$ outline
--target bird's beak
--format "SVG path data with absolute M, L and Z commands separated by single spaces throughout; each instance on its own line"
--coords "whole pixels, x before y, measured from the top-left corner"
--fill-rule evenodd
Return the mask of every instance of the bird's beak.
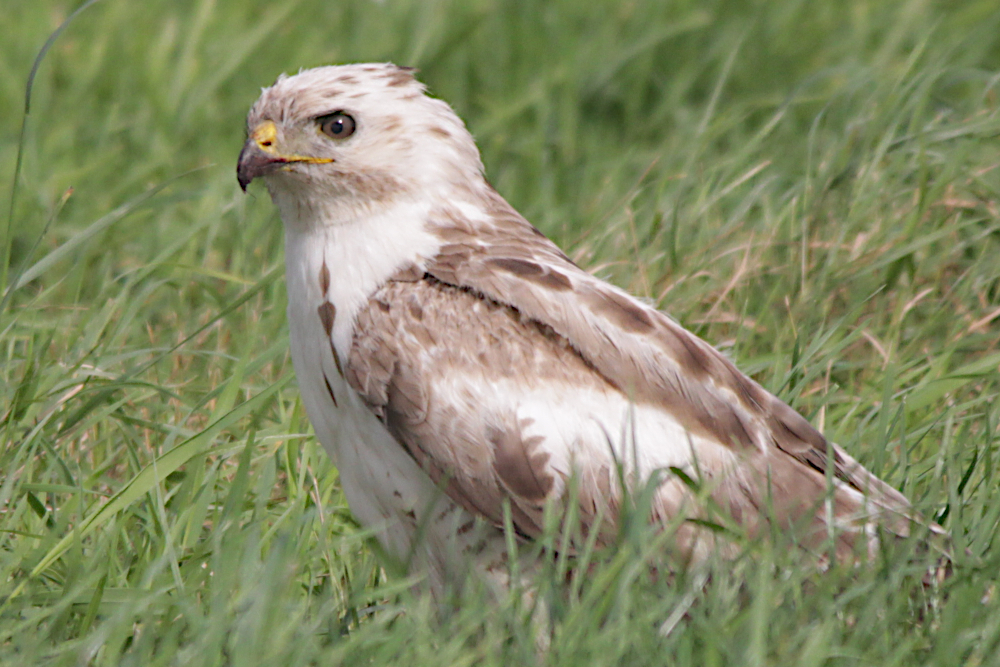
M 248 185 L 256 178 L 273 172 L 287 161 L 277 154 L 275 143 L 277 138 L 277 129 L 274 121 L 266 120 L 257 125 L 251 132 L 241 151 L 238 159 L 237 172 L 238 183 L 245 192 Z
M 274 122 L 270 120 L 265 120 L 260 123 L 252 130 L 239 155 L 237 169 L 237 178 L 242 189 L 246 191 L 247 187 L 254 179 L 271 173 L 290 163 L 309 163 L 316 164 L 333 162 L 333 158 L 324 158 L 296 155 L 280 155 L 277 149 L 277 128 Z
M 252 140 L 247 140 L 239 156 L 237 168 L 237 176 L 239 184 L 245 192 L 248 185 L 256 178 L 267 174 L 279 168 L 285 161 L 279 158 L 264 153 Z

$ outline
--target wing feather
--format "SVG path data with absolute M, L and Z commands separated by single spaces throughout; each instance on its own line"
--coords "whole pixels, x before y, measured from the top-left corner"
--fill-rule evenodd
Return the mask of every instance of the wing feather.
M 381 287 L 358 316 L 345 376 L 406 450 L 454 500 L 473 513 L 501 525 L 504 499 L 510 499 L 516 529 L 526 537 L 540 534 L 545 503 L 565 496 L 570 478 L 578 479 L 582 522 L 615 517 L 619 493 L 615 455 L 607 449 L 609 415 L 595 429 L 583 423 L 606 405 L 630 403 L 648 424 L 646 436 L 663 426 L 661 442 L 652 445 L 643 438 L 634 465 L 640 480 L 657 468 L 689 466 L 692 455 L 678 450 L 693 446 L 698 471 L 713 483 L 712 499 L 752 533 L 767 513 L 784 525 L 806 524 L 816 543 L 830 533 L 824 500 L 833 498 L 834 521 L 843 533 L 839 551 L 853 552 L 853 534 L 864 534 L 867 523 L 875 519 L 897 534 L 907 535 L 912 517 L 909 502 L 814 429 L 805 418 L 737 370 L 723 355 L 660 312 L 584 272 L 494 193 L 482 221 L 471 220 L 458 210 L 440 209 L 432 219 L 443 242 L 440 252 L 418 271 L 411 267 Z M 666 522 L 680 515 L 697 517 L 688 487 L 673 478 L 659 488 L 653 512 Z M 831 465 L 835 486 L 831 495 L 826 474 Z M 561 403 L 549 397 L 562 393 L 574 396 Z M 594 409 L 585 407 L 586 396 L 597 396 Z
M 866 496 L 866 508 L 890 529 L 905 535 L 913 518 L 908 500 L 898 491 L 870 473 L 840 447 L 829 442 L 803 416 L 739 371 L 725 356 L 662 313 L 576 267 L 567 256 L 518 214 L 501 196 L 490 191 L 486 221 L 456 223 L 457 211 L 442 212 L 434 218 L 450 248 L 428 264 L 427 273 L 444 282 L 466 288 L 518 309 L 524 315 L 542 322 L 568 341 L 598 372 L 639 402 L 650 402 L 668 411 L 690 431 L 721 442 L 735 450 L 757 453 L 766 459 L 782 454 L 823 475 L 832 463 L 834 477 Z M 800 486 L 789 485 L 788 493 L 799 493 L 815 502 L 812 486 L 803 475 Z M 844 507 L 844 513 L 857 511 L 855 507 Z

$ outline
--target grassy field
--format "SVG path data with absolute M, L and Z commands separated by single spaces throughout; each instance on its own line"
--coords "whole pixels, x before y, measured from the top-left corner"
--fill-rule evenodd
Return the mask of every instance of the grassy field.
M 28 73 L 42 44 L 78 4 L 46 0 L 7 3 L 0 59 L 0 501 L 0 664 L 5 665 L 764 665 L 1000 665 L 1000 550 L 994 544 L 1000 511 L 1000 16 L 995 0 L 804 1 L 672 0 L 515 2 L 446 0 L 411 1 L 103 0 L 77 16 L 37 69 L 17 179 L 15 173 Z M 951 531 L 957 554 L 953 577 L 933 592 L 918 583 L 926 560 L 911 543 L 888 551 L 868 567 L 819 575 L 770 541 L 748 544 L 741 559 L 714 568 L 706 586 L 689 576 L 651 577 L 644 562 L 657 559 L 662 539 L 636 526 L 580 576 L 541 578 L 552 617 L 551 647 L 540 654 L 521 598 L 492 603 L 473 587 L 454 605 L 436 609 L 400 576 L 388 576 L 338 490 L 337 472 L 314 441 L 297 394 L 287 348 L 281 224 L 262 187 L 240 193 L 234 171 L 248 105 L 278 73 L 321 64 L 386 59 L 421 68 L 421 78 L 468 121 L 496 188 L 583 266 L 650 300 L 720 348 Z

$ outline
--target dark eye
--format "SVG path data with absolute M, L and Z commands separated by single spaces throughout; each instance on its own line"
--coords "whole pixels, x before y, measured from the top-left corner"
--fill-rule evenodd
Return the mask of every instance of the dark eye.
M 343 139 L 348 137 L 354 133 L 356 128 L 356 124 L 353 117 L 341 111 L 333 113 L 315 118 L 320 130 L 329 137 L 336 139 Z

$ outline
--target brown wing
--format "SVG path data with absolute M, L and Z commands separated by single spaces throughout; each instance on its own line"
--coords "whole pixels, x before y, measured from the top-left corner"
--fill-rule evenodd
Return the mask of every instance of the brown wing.
M 832 462 L 834 477 L 866 495 L 869 511 L 891 530 L 906 535 L 910 521 L 910 504 L 902 494 L 870 473 L 837 446 L 830 444 L 805 418 L 743 374 L 719 352 L 658 311 L 579 269 L 496 193 L 491 193 L 488 222 L 471 222 L 455 210 L 440 209 L 433 219 L 445 244 L 425 270 L 444 283 L 471 290 L 516 309 L 524 316 L 543 324 L 565 339 L 595 370 L 639 402 L 661 405 L 692 433 L 701 434 L 754 457 L 763 458 L 760 474 L 782 469 L 783 493 L 798 494 L 806 504 L 822 502 L 806 468 L 824 475 Z M 777 458 L 786 455 L 798 465 L 788 468 Z
M 568 460 L 564 442 L 547 441 L 518 411 L 533 390 L 614 391 L 565 341 L 546 327 L 521 317 L 516 310 L 429 277 L 417 279 L 405 272 L 379 289 L 357 317 L 353 343 L 346 368 L 346 379 L 398 441 L 445 491 L 465 509 L 498 525 L 503 525 L 503 498 L 510 498 L 515 529 L 527 537 L 540 535 L 544 505 L 557 484 L 561 489 L 565 480 L 559 469 L 548 464 L 553 453 Z M 606 461 L 590 462 L 595 476 L 605 475 L 605 483 L 598 479 L 586 488 L 596 490 L 587 505 L 594 509 L 609 501 L 606 479 L 611 473 Z
M 767 516 L 784 527 L 795 524 L 806 528 L 806 545 L 818 546 L 828 533 L 830 518 L 838 525 L 838 552 L 847 556 L 871 520 L 898 534 L 907 535 L 912 520 L 909 502 L 815 430 L 803 417 L 736 369 L 728 359 L 664 315 L 579 269 L 498 196 L 491 202 L 489 224 L 469 222 L 455 211 L 439 211 L 435 219 L 444 247 L 421 271 L 405 271 L 382 287 L 358 316 L 346 375 L 349 382 L 402 445 L 446 492 L 466 509 L 500 526 L 504 498 L 510 499 L 515 527 L 526 536 L 539 535 L 545 502 L 565 494 L 567 476 L 579 474 L 583 524 L 599 515 L 614 519 L 619 500 L 613 459 L 596 460 L 577 456 L 580 445 L 539 437 L 533 424 L 517 416 L 518 398 L 481 392 L 506 377 L 522 392 L 536 385 L 590 388 L 658 408 L 699 442 L 737 452 L 742 463 L 733 475 L 715 470 L 713 500 L 752 534 Z M 674 478 L 665 482 L 654 500 L 653 513 L 663 520 L 700 515 L 688 505 L 689 491 Z M 555 459 L 572 461 L 579 471 L 551 465 Z M 830 465 L 835 482 L 832 492 L 826 474 Z M 684 527 L 692 543 L 698 542 L 693 529 Z
M 614 430 L 612 409 L 602 416 L 609 429 L 600 431 L 580 429 L 565 438 L 522 416 L 521 410 L 540 395 L 605 395 L 608 404 L 627 402 L 620 390 L 550 328 L 505 305 L 427 276 L 417 279 L 410 275 L 392 280 L 379 289 L 358 316 L 345 377 L 401 445 L 448 495 L 471 513 L 502 526 L 504 499 L 510 499 L 514 528 L 526 538 L 541 534 L 546 502 L 567 500 L 568 478 L 577 476 L 576 496 L 583 535 L 598 529 L 601 540 L 615 533 L 620 500 L 618 461 L 603 441 Z M 693 437 L 691 444 L 702 459 L 699 474 L 709 483 L 714 507 L 726 513 L 724 517 L 700 510 L 692 500 L 691 490 L 680 477 L 667 478 L 658 488 L 650 508 L 654 517 L 666 524 L 681 518 L 736 520 L 752 535 L 768 517 L 784 528 L 798 525 L 796 534 L 805 547 L 819 547 L 828 538 L 824 498 L 833 498 L 839 523 L 838 551 L 846 557 L 854 552 L 857 533 L 849 524 L 866 513 L 863 498 L 838 486 L 831 495 L 823 473 L 788 456 L 764 457 L 748 446 L 736 469 L 719 464 L 711 449 L 726 448 L 716 441 Z M 682 524 L 673 538 L 677 548 L 687 555 L 713 544 L 712 537 L 694 524 Z M 561 415 L 546 413 L 555 424 L 572 424 L 596 416 L 563 401 Z M 670 443 L 641 441 L 647 446 L 671 448 Z

